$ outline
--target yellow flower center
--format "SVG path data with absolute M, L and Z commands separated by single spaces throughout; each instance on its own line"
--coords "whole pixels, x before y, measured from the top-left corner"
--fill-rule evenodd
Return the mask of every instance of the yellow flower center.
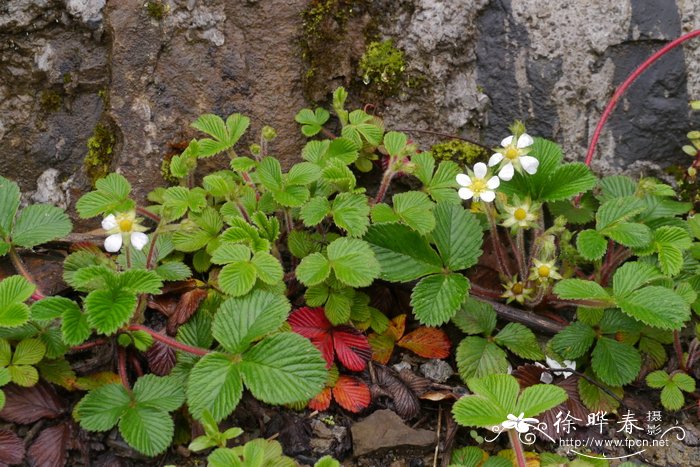
M 133 221 L 129 219 L 124 219 L 120 221 L 119 222 L 119 230 L 122 232 L 131 232 L 131 231 L 133 227 Z
M 518 221 L 522 221 L 526 219 L 527 215 L 527 214 L 526 210 L 522 208 L 519 208 L 514 211 L 514 218 Z
M 539 276 L 542 277 L 549 277 L 550 273 L 551 270 L 549 266 L 545 265 L 542 265 L 538 267 L 537 271 Z
M 519 156 L 519 150 L 514 146 L 509 146 L 509 147 L 505 149 L 504 153 L 503 153 L 506 158 L 512 161 L 513 160 L 517 159 Z
M 524 287 L 522 283 L 521 282 L 517 282 L 512 286 L 511 291 L 514 293 L 512 294 L 519 295 L 523 293 Z
M 487 185 L 485 180 L 481 179 L 476 179 L 476 178 L 472 180 L 472 183 L 469 188 L 476 194 L 479 194 L 487 190 Z

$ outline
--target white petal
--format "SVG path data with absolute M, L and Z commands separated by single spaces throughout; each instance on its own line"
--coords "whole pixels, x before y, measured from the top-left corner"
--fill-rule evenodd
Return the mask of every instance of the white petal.
M 110 230 L 116 228 L 118 225 L 116 218 L 113 214 L 110 214 L 102 220 L 102 228 L 105 230 Z
M 131 244 L 138 250 L 142 250 L 148 242 L 148 236 L 141 232 L 133 232 L 131 235 Z
M 526 148 L 530 146 L 534 143 L 534 141 L 532 137 L 526 133 L 523 133 L 518 139 L 517 144 L 517 148 L 521 149 Z
M 511 144 L 513 140 L 514 136 L 512 135 L 505 138 L 501 141 L 501 146 L 504 147 L 505 147 Z
M 517 421 L 519 421 L 518 417 L 517 417 L 513 414 L 508 414 L 507 417 L 508 420 Z
M 498 176 L 500 178 L 505 181 L 508 181 L 512 179 L 514 174 L 514 168 L 512 164 L 513 163 L 508 163 L 499 171 Z
M 487 182 L 487 187 L 492 190 L 497 189 L 500 184 L 500 180 L 498 176 L 492 176 Z
M 122 245 L 122 235 L 119 233 L 108 236 L 105 240 L 105 247 L 106 251 L 113 253 L 119 251 Z
M 491 191 L 485 191 L 480 194 L 480 199 L 486 202 L 490 202 L 494 201 L 495 197 L 495 192 Z
M 539 423 L 539 420 L 535 418 L 523 418 L 522 421 L 523 421 L 530 424 L 537 423 Z
M 474 194 L 473 191 L 467 188 L 460 188 L 458 192 L 458 196 L 463 199 L 468 200 L 472 198 Z
M 520 433 L 527 433 L 529 430 L 529 425 L 521 421 L 522 422 L 517 423 L 516 427 L 514 428 Z
M 535 174 L 538 168 L 539 164 L 539 160 L 534 157 L 530 156 L 521 156 L 519 159 L 522 166 L 525 171 L 529 174 Z
M 506 429 L 512 429 L 516 427 L 517 423 L 516 421 L 512 421 L 508 420 L 509 421 L 503 421 L 501 425 Z
M 498 164 L 503 160 L 504 156 L 500 153 L 494 153 L 490 158 L 488 164 L 490 167 L 494 166 Z
M 472 182 L 469 176 L 465 174 L 461 173 L 456 176 L 456 180 L 459 185 L 464 186 L 470 186 Z
M 484 178 L 488 170 L 486 164 L 479 162 L 474 165 L 474 175 L 478 178 Z
M 540 381 L 543 383 L 547 384 L 551 384 L 553 381 L 553 376 L 548 372 L 542 372 L 540 376 Z
M 558 361 L 549 357 L 546 357 L 546 361 L 548 366 L 551 368 L 556 369 L 560 369 L 564 368 Z

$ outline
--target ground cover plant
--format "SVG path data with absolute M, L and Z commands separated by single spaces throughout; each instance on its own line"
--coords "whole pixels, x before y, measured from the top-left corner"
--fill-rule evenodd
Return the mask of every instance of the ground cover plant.
M 248 117 L 203 115 L 191 125 L 203 135 L 170 161 L 169 171 L 176 185 L 154 189 L 143 206 L 131 197 L 131 183 L 117 172 L 107 175 L 76 203 L 77 215 L 103 228 L 104 244 L 75 243 L 65 260 L 63 277 L 71 291 L 63 296 L 45 296 L 23 263 L 20 252 L 68 235 L 73 225 L 62 209 L 46 205 L 21 206 L 17 184 L 0 177 L 0 254 L 9 256 L 18 273 L 0 281 L 0 387 L 1 418 L 19 424 L 35 421 L 21 410 L 30 404 L 45 406 L 44 415 L 55 418 L 68 410 L 81 429 L 100 433 L 115 428 L 131 447 L 146 456 L 159 456 L 175 443 L 208 453 L 210 465 L 295 465 L 276 441 L 260 439 L 235 446 L 240 428 L 221 429 L 247 392 L 263 403 L 326 411 L 333 401 L 351 413 L 361 412 L 373 404 L 372 386 L 383 385 L 398 414 L 411 419 L 420 409 L 417 390 L 385 367 L 397 346 L 426 358 L 450 359 L 472 394 L 455 401 L 451 414 L 459 425 L 488 428 L 501 425 L 510 435 L 512 461 L 523 466 L 527 460 L 517 435 L 534 416 L 551 417 L 561 408 L 613 413 L 618 408 L 626 386 L 640 380 L 659 390 L 660 403 L 671 412 L 696 404 L 695 381 L 700 353 L 693 313 L 700 313 L 700 217 L 688 215 L 693 205 L 679 200 L 673 187 L 653 178 L 597 177 L 585 163 L 566 162 L 558 144 L 529 134 L 519 121 L 488 157 L 467 167 L 448 160 L 438 161 L 405 133 L 388 130 L 381 119 L 362 110 L 346 110 L 346 91 L 340 87 L 333 95 L 332 109 L 302 109 L 295 118 L 307 140 L 298 163 L 285 170 L 269 149 L 277 135 L 271 127 L 262 128 L 258 143 L 244 150 L 238 142 L 249 129 Z M 79 376 L 71 366 L 74 352 L 112 345 L 116 356 L 113 369 Z M 410 293 L 409 306 L 389 312 L 376 300 L 379 290 Z M 26 455 L 17 435 L 9 431 L 0 438 L 8 464 Z M 72 408 L 58 403 L 52 386 L 85 393 Z M 199 162 L 207 157 L 226 161 L 227 168 L 207 173 L 198 172 Z M 43 440 L 74 437 L 70 429 L 52 429 Z M 51 448 L 57 459 L 66 459 L 67 441 Z M 456 465 L 481 451 L 456 451 Z M 378 184 L 358 175 L 379 172 Z M 326 457 L 316 465 L 338 465 Z

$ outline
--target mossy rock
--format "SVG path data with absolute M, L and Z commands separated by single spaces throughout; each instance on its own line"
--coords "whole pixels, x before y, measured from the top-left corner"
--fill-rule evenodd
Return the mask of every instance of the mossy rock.
M 455 139 L 438 143 L 432 146 L 430 150 L 433 156 L 437 160 L 450 160 L 467 165 L 472 165 L 476 162 L 482 161 L 486 161 L 489 155 L 489 151 L 485 148 L 476 144 L 466 141 Z
M 87 174 L 93 186 L 97 180 L 106 176 L 110 171 L 114 148 L 116 141 L 115 135 L 107 125 L 103 123 L 98 123 L 95 127 L 93 134 L 87 141 L 88 152 L 83 163 Z

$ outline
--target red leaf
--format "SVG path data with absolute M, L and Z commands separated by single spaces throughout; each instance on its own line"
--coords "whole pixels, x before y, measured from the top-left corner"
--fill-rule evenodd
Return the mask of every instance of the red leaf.
M 319 394 L 309 401 L 308 406 L 311 410 L 324 411 L 328 409 L 330 405 L 332 397 L 331 388 L 325 387 Z
M 319 338 L 328 334 L 333 325 L 327 319 L 323 308 L 313 308 L 303 307 L 296 310 L 289 316 L 288 321 L 293 331 L 301 335 L 310 339 Z
M 151 372 L 159 376 L 164 376 L 169 374 L 176 363 L 176 354 L 174 349 L 159 341 L 154 340 L 154 341 L 150 348 L 146 351 L 145 355 Z
M 24 458 L 25 452 L 24 444 L 21 438 L 11 431 L 7 430 L 0 430 L 0 463 L 9 464 L 22 464 Z
M 428 327 L 420 327 L 401 338 L 398 343 L 399 346 L 409 349 L 418 355 L 425 358 L 438 359 L 447 358 L 450 354 L 451 343 L 445 332 L 440 329 Z
M 71 432 L 70 427 L 67 422 L 47 428 L 41 432 L 28 450 L 28 462 L 30 466 L 61 466 L 65 465 L 67 454 L 67 450 L 71 441 Z
M 66 409 L 65 405 L 58 397 L 55 391 L 50 385 L 41 382 L 30 388 L 20 387 L 13 384 L 3 387 L 6 397 L 6 403 L 0 414 L 0 418 L 12 422 L 23 424 L 27 424 L 32 423 L 42 418 L 47 418 L 51 419 L 56 418 L 62 414 Z
M 366 336 L 359 330 L 347 325 L 338 326 L 333 329 L 333 345 L 337 356 L 341 363 L 347 368 L 353 371 L 360 371 L 364 370 L 372 355 L 370 346 Z
M 357 413 L 368 407 L 371 401 L 370 391 L 367 385 L 357 378 L 351 376 L 341 375 L 332 391 L 334 398 L 339 405 L 345 409 L 353 413 Z

